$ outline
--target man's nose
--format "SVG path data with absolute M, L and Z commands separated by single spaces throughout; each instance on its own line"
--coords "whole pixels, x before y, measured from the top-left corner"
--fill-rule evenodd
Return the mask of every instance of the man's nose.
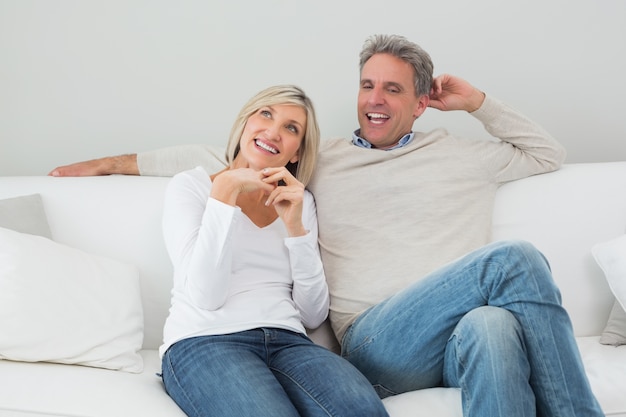
M 372 104 L 382 104 L 384 101 L 384 92 L 382 88 L 375 87 L 370 90 L 369 98 L 368 96 L 368 101 Z

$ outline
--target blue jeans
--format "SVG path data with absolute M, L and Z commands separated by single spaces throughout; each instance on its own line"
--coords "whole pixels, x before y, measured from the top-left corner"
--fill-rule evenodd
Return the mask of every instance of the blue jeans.
M 525 242 L 508 241 L 490 244 L 444 267 L 363 313 L 349 328 L 342 341 L 342 355 L 355 365 L 370 381 L 382 397 L 409 391 L 438 386 L 461 388 L 464 417 L 502 416 L 544 416 L 548 417 L 603 416 L 600 406 L 591 391 L 574 337 L 570 319 L 561 305 L 560 293 L 553 280 L 547 261 L 533 246 Z
M 384 406 L 373 388 L 362 374 L 346 360 L 313 342 L 304 335 L 284 330 L 262 328 L 226 335 L 194 337 L 177 342 L 168 349 L 162 360 L 162 375 L 166 391 L 186 414 L 191 417 L 209 416 L 213 417 L 314 416 L 387 416 Z

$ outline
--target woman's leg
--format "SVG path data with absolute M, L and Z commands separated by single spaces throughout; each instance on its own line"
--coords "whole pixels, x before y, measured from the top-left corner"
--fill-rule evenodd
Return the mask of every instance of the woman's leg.
M 231 335 L 199 337 L 182 340 L 170 347 L 163 357 L 162 366 L 163 380 L 167 392 L 189 417 L 248 417 L 299 416 L 289 397 L 268 367 L 264 359 L 264 348 L 265 338 L 262 331 L 258 330 Z
M 315 344 L 304 335 L 282 330 L 264 329 L 268 342 L 268 349 L 270 353 L 269 366 L 302 417 L 319 417 L 323 416 L 342 417 L 362 416 L 373 417 L 388 415 L 382 403 L 370 383 L 356 368 L 343 358 L 321 346 Z
M 480 249 L 438 270 L 387 300 L 367 310 L 348 330 L 342 342 L 342 354 L 360 369 L 384 396 L 443 384 L 444 363 L 448 342 L 462 318 L 475 309 L 488 305 L 503 308 L 510 312 L 521 328 L 520 346 L 516 349 L 518 357 L 510 359 L 523 369 L 525 361 L 530 368 L 529 384 L 537 404 L 537 416 L 603 416 L 600 408 L 590 389 L 575 342 L 569 317 L 561 305 L 559 292 L 552 279 L 548 264 L 541 254 L 526 242 L 498 242 Z M 464 370 L 465 378 L 485 379 L 479 386 L 493 388 L 486 392 L 474 392 L 474 385 L 462 386 L 464 402 L 488 395 L 496 396 L 499 389 L 512 383 L 509 379 L 499 382 L 496 375 L 471 368 Z M 529 390 L 524 390 L 509 400 L 527 404 Z M 476 341 L 490 337 L 491 326 L 476 329 L 482 333 L 474 336 Z M 476 349 L 476 355 L 492 353 Z

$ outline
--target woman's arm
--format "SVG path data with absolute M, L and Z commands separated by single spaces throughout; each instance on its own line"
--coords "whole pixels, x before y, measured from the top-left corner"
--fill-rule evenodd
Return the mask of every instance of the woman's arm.
M 209 310 L 216 310 L 224 304 L 228 296 L 231 268 L 231 229 L 240 216 L 240 209 L 221 202 L 209 197 L 212 185 L 209 175 L 201 167 L 179 174 L 172 178 L 166 192 L 163 217 L 163 229 L 166 246 L 175 270 L 175 286 L 183 287 L 190 299 L 197 307 Z
M 293 281 L 292 297 L 301 315 L 304 326 L 312 329 L 317 327 L 327 318 L 329 307 L 329 298 L 328 289 L 317 242 L 318 232 L 315 203 L 311 194 L 307 191 L 305 195 L 303 207 L 303 221 L 309 232 L 304 236 L 290 238 L 286 239 L 286 245 L 289 250 Z

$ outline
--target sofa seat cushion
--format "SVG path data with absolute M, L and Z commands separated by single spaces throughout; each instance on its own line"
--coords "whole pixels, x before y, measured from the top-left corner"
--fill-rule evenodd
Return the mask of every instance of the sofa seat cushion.
M 157 350 L 141 350 L 145 368 L 141 375 L 81 366 L 46 363 L 25 363 L 0 360 L 0 384 L 3 388 L 3 394 L 0 398 L 0 417 L 70 416 L 75 417 L 119 417 L 148 415 L 152 417 L 186 417 L 165 392 L 159 373 L 161 368 Z M 592 388 L 607 416 L 626 417 L 626 400 L 623 377 L 626 373 L 626 346 L 615 347 L 600 344 L 598 336 L 576 338 Z M 462 417 L 460 389 L 432 388 L 385 398 L 384 403 L 391 417 Z
M 383 401 L 387 410 L 391 417 L 462 417 L 461 394 L 460 389 L 454 388 L 431 388 L 422 390 L 409 392 L 394 396 L 385 398 Z
M 626 345 L 616 347 L 614 346 L 600 344 L 598 335 L 588 337 L 578 337 L 577 342 L 592 389 L 601 405 L 603 410 L 607 416 L 626 416 L 626 381 L 623 379 L 626 374 Z
M 61 416 L 84 417 L 124 417 L 131 416 L 172 417 L 185 417 L 185 415 L 164 391 L 161 378 L 156 375 L 161 368 L 157 350 L 140 350 L 144 365 L 144 371 L 137 374 L 83 366 L 48 363 L 29 363 L 0 360 L 0 386 L 2 390 L 0 397 L 0 416 Z

